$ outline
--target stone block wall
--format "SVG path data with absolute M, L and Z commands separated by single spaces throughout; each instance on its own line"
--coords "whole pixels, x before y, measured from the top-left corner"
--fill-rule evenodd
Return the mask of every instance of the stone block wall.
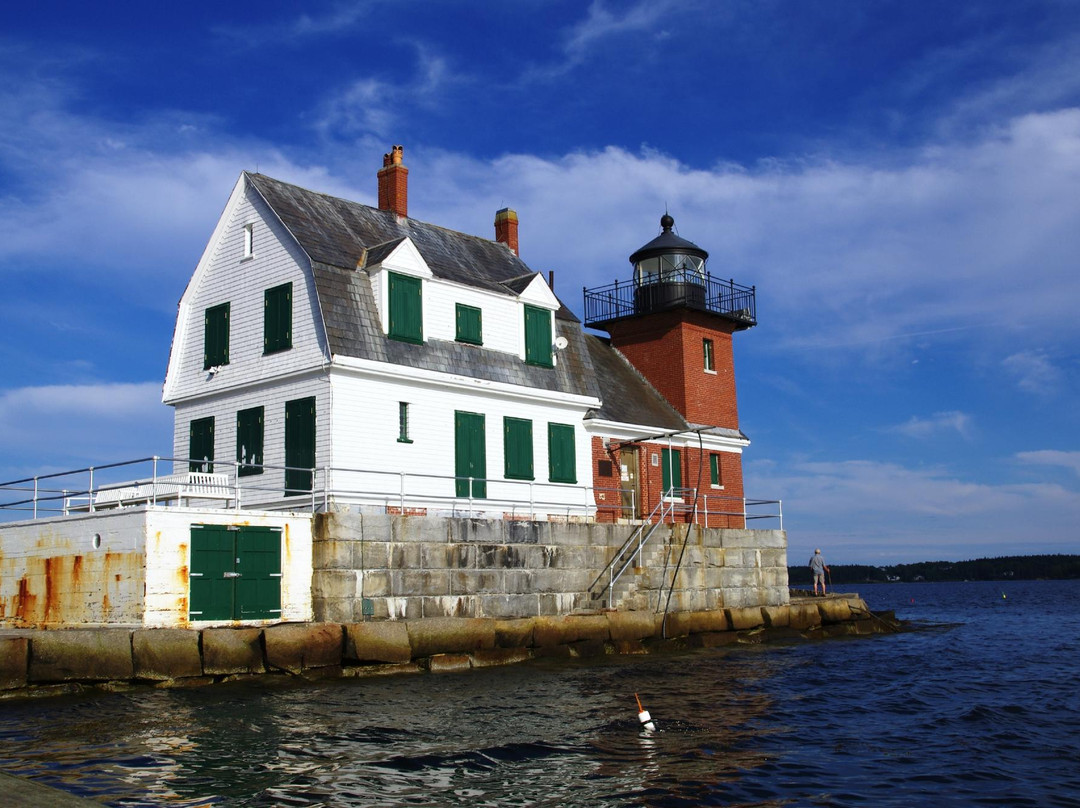
M 366 619 L 413 619 L 437 617 L 512 618 L 561 615 L 600 608 L 608 602 L 590 598 L 587 589 L 634 527 L 614 524 L 543 522 L 334 512 L 314 517 L 312 600 L 315 620 L 346 623 Z M 624 574 L 613 605 L 625 610 L 654 610 L 661 589 L 665 597 L 679 553 L 683 559 L 668 610 L 687 611 L 787 604 L 786 535 L 781 531 L 710 529 L 684 525 L 664 525 L 652 539 L 642 567 Z

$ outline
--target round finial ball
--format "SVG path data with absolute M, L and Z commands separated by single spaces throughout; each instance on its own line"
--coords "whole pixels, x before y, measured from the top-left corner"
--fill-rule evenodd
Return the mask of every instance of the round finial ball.
M 673 227 L 674 223 L 674 219 L 666 212 L 662 217 L 660 221 L 662 227 L 665 231 L 669 230 Z

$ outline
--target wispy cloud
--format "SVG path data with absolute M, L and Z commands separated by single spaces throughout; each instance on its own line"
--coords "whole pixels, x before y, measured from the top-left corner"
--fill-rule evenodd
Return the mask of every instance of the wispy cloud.
M 897 463 L 857 460 L 833 462 L 799 462 L 759 465 L 751 461 L 747 466 L 747 490 L 771 492 L 782 499 L 791 555 L 794 559 L 820 545 L 831 549 L 831 559 L 896 561 L 935 558 L 971 558 L 992 555 L 1061 551 L 1075 543 L 1075 526 L 1080 520 L 1080 495 L 1054 482 L 1018 484 L 991 484 L 965 478 L 940 467 L 908 467 Z M 1038 535 L 1032 532 L 1033 514 L 1038 514 Z M 1026 537 L 1039 541 L 1034 550 Z
M 305 11 L 294 17 L 260 24 L 256 22 L 240 26 L 230 25 L 219 25 L 214 28 L 214 32 L 234 43 L 255 47 L 286 43 L 295 45 L 299 39 L 306 44 L 313 38 L 329 35 L 343 35 L 351 32 L 359 24 L 366 19 L 378 3 L 361 0 L 347 0 L 331 4 L 322 14 Z
M 1023 351 L 1009 356 L 1002 360 L 1002 366 L 1021 390 L 1038 395 L 1049 395 L 1056 392 L 1063 379 L 1063 374 L 1044 353 L 1036 351 Z
M 1016 457 L 1020 461 L 1027 464 L 1067 468 L 1080 476 L 1080 451 L 1046 450 L 1035 450 L 1017 453 Z
M 954 432 L 967 440 L 973 436 L 973 423 L 971 415 L 958 411 L 945 411 L 935 413 L 929 417 L 924 418 L 912 415 L 906 422 L 889 427 L 888 431 L 895 432 L 910 437 L 920 439 L 926 439 Z
M 6 480 L 40 472 L 46 468 L 72 468 L 146 456 L 154 453 L 171 455 L 172 410 L 161 403 L 161 384 L 157 382 L 139 383 L 107 383 L 26 387 L 0 391 L 0 446 L 4 446 L 4 456 L 0 461 L 0 479 Z

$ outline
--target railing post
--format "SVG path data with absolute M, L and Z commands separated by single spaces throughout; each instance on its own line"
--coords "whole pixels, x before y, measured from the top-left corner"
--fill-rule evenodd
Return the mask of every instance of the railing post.
M 33 518 L 36 520 L 38 517 L 38 478 L 36 475 L 34 478 L 34 487 L 33 510 Z
M 151 505 L 156 506 L 157 483 L 158 471 L 157 465 L 158 461 L 158 456 L 154 455 L 152 459 L 152 484 Z M 183 502 L 178 499 L 178 505 L 183 505 Z
M 529 495 L 530 515 L 530 519 L 534 521 L 536 520 L 535 498 L 535 481 L 529 481 Z
M 405 472 L 399 472 L 399 506 L 401 514 L 404 515 L 405 510 L 404 505 L 405 479 Z
M 315 485 L 317 478 L 317 469 L 313 467 L 311 470 L 310 486 L 311 492 L 311 513 L 314 514 L 316 509 L 316 489 Z
M 235 499 L 235 507 L 237 512 L 239 512 L 241 508 L 241 490 L 239 470 L 240 470 L 240 461 L 234 461 Z
M 324 468 L 323 491 L 323 512 L 326 513 L 329 511 L 329 501 L 330 475 L 330 467 L 326 466 Z
M 88 468 L 89 474 L 88 499 L 88 512 L 91 513 L 95 512 L 93 495 L 94 479 L 94 469 L 92 466 Z
M 782 532 L 783 530 L 782 500 L 777 500 L 778 508 L 779 524 L 779 528 Z

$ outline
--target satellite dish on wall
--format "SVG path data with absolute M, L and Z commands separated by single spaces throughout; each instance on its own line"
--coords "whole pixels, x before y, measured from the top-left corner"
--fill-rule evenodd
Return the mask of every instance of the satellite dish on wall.
M 557 336 L 554 342 L 554 346 L 556 350 L 563 350 L 567 348 L 568 344 L 568 341 L 565 337 Z

